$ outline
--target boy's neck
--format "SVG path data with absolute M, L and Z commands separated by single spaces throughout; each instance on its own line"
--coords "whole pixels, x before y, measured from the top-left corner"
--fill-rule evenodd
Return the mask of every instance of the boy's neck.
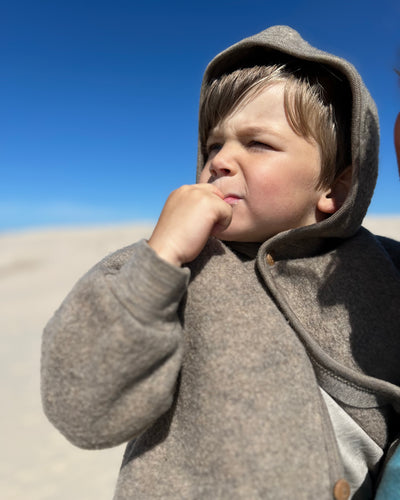
M 261 244 L 260 242 L 234 242 L 230 241 L 226 242 L 222 242 L 234 251 L 239 253 L 251 259 L 253 259 L 256 257 Z

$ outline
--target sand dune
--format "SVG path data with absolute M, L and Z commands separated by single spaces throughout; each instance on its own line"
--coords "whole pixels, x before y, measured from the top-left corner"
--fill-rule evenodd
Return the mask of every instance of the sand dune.
M 72 446 L 51 426 L 42 412 L 39 391 L 40 338 L 43 327 L 76 280 L 97 261 L 112 251 L 135 241 L 149 234 L 149 226 L 51 230 L 0 235 L 0 329 L 3 342 L 0 357 L 2 404 L 1 415 L 0 498 L 11 500 L 111 500 L 122 454 L 122 448 L 100 451 L 83 451 Z
M 0 330 L 3 341 L 0 357 L 0 383 L 2 398 L 1 420 L 2 442 L 0 457 L 0 497 L 9 500 L 20 500 L 26 498 L 30 500 L 111 500 L 114 486 L 123 451 L 122 447 L 100 451 L 83 451 L 72 446 L 49 424 L 42 412 L 39 391 L 40 338 L 43 327 L 77 279 L 98 260 L 112 251 L 149 235 L 151 226 L 119 226 L 118 227 L 46 230 L 4 234 L 0 235 Z M 370 217 L 365 225 L 376 233 L 400 239 L 400 217 Z

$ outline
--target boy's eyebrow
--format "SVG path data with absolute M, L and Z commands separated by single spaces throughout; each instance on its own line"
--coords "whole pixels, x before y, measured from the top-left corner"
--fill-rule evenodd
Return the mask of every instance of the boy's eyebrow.
M 266 126 L 252 125 L 246 125 L 236 130 L 237 135 L 243 137 L 261 134 L 265 133 L 270 134 L 277 136 L 281 136 L 279 130 L 276 128 L 265 125 Z M 217 126 L 212 130 L 211 130 L 207 138 L 207 142 L 212 138 L 218 138 L 222 133 L 221 129 Z
M 278 130 L 274 129 L 274 127 L 266 126 L 268 125 L 262 126 L 256 126 L 248 125 L 250 126 L 245 126 L 240 129 L 239 130 L 239 135 L 255 135 L 263 133 L 273 134 L 278 135 Z

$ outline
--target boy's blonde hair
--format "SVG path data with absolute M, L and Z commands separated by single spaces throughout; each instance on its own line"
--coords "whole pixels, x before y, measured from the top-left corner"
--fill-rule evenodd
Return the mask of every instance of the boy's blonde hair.
M 308 140 L 315 140 L 319 147 L 321 156 L 321 175 L 319 180 L 318 187 L 330 187 L 335 179 L 351 162 L 350 149 L 350 138 L 347 133 L 351 126 L 342 117 L 344 104 L 335 103 L 337 97 L 330 87 L 328 79 L 322 76 L 322 71 L 314 76 L 297 74 L 283 65 L 272 65 L 270 66 L 256 66 L 236 70 L 212 81 L 205 94 L 200 110 L 199 126 L 200 140 L 204 157 L 207 158 L 206 144 L 210 131 L 240 105 L 243 105 L 269 85 L 282 82 L 285 84 L 284 97 L 284 103 L 287 119 L 294 132 Z

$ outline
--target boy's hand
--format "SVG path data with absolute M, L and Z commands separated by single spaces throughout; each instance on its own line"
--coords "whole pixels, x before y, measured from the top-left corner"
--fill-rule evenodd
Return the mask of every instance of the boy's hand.
M 196 258 L 204 247 L 209 237 L 218 234 L 229 226 L 232 216 L 232 207 L 223 200 L 223 195 L 214 185 L 202 183 L 180 187 L 171 193 L 165 204 L 157 224 L 148 242 L 160 257 L 177 266 L 190 262 Z

